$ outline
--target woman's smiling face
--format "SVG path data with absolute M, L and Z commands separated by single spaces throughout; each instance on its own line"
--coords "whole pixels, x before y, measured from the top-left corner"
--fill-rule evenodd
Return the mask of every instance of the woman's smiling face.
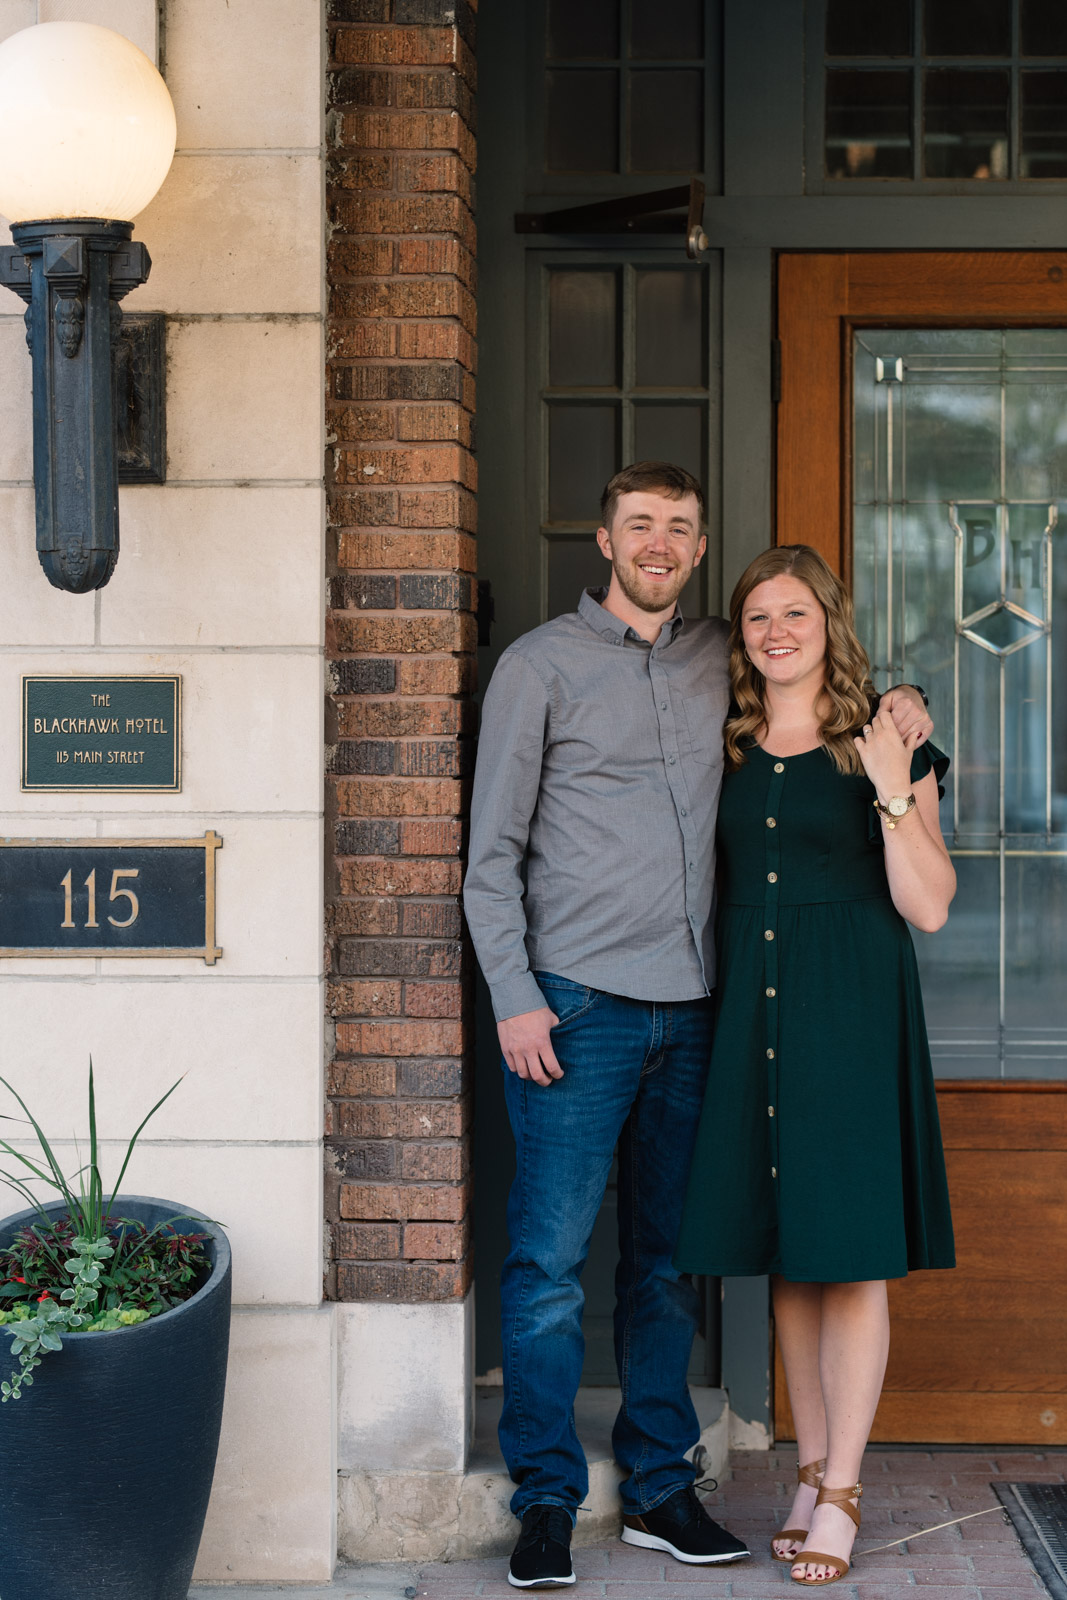
M 742 611 L 742 632 L 745 649 L 752 663 L 769 683 L 793 686 L 812 676 L 820 685 L 824 681 L 827 638 L 825 614 L 812 589 L 788 573 L 757 584 L 745 600 Z

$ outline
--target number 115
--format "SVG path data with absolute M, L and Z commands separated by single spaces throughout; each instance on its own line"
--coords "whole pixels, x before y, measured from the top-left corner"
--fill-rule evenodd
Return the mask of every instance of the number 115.
M 126 899 L 129 904 L 129 915 L 124 919 L 117 919 L 109 913 L 107 921 L 116 928 L 127 928 L 137 920 L 139 913 L 139 900 L 133 889 L 122 887 L 121 880 L 125 878 L 136 879 L 139 875 L 139 869 L 113 869 L 108 902 Z M 73 916 L 72 868 L 68 870 L 60 884 L 64 892 L 64 919 L 60 925 L 64 929 L 75 927 Z M 98 928 L 96 900 L 96 868 L 89 873 L 84 885 L 88 892 L 88 917 L 84 928 Z

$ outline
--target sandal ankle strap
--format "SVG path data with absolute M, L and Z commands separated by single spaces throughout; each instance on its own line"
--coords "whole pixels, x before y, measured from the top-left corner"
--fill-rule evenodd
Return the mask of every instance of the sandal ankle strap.
M 847 1514 L 854 1522 L 858 1529 L 860 1525 L 860 1511 L 858 1506 L 852 1506 L 851 1501 L 862 1497 L 863 1489 L 861 1482 L 852 1486 L 841 1488 L 830 1488 L 820 1485 L 817 1495 L 816 1506 L 823 1504 L 833 1504 Z
M 803 1466 L 798 1463 L 797 1472 L 797 1478 L 798 1484 L 819 1488 L 821 1484 L 826 1465 L 826 1457 Z

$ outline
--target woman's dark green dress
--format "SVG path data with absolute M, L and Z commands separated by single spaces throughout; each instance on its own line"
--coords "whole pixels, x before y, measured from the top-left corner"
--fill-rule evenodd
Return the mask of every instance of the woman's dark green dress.
M 744 766 L 725 778 L 719 811 L 718 844 L 722 873 L 718 927 L 717 1021 L 711 1066 L 675 1262 L 681 1271 L 721 1275 L 779 1273 L 794 1281 L 842 1282 L 901 1277 L 910 1269 L 954 1266 L 953 1235 L 934 1086 L 915 955 L 908 927 L 890 899 L 874 789 L 865 776 L 841 776 L 823 749 L 778 759 L 754 745 Z M 913 783 L 934 768 L 940 780 L 948 764 L 941 752 L 921 746 L 912 760 Z

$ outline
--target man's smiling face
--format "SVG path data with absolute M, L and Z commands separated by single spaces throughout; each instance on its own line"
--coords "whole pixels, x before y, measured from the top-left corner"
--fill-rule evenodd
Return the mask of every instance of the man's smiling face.
M 659 493 L 636 491 L 619 496 L 610 529 L 601 526 L 596 536 L 602 552 L 612 563 L 611 592 L 617 588 L 629 603 L 644 612 L 652 614 L 670 612 L 704 552 L 707 540 L 700 530 L 699 506 L 693 494 L 675 500 Z

